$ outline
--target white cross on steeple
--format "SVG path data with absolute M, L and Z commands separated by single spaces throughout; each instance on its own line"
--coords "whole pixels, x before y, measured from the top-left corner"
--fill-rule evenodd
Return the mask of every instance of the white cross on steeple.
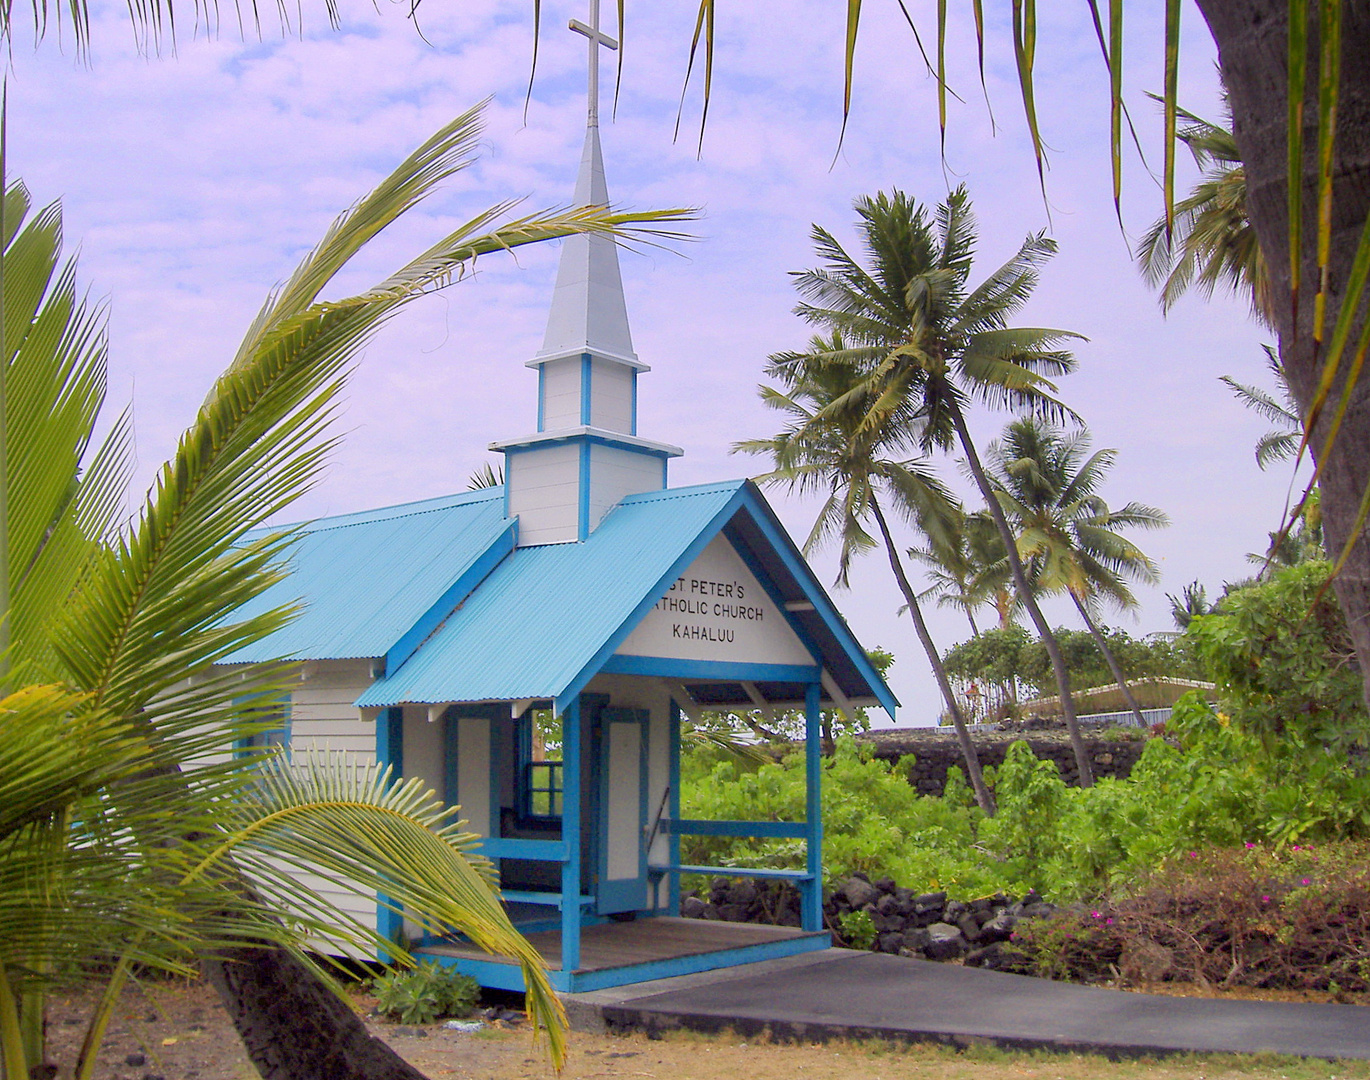
M 587 127 L 598 127 L 599 69 L 599 57 L 598 48 L 602 46 L 615 51 L 618 47 L 618 42 L 601 31 L 599 22 L 600 0 L 590 0 L 590 21 L 589 25 L 572 18 L 568 25 L 571 30 L 585 36 L 588 40 L 589 59 L 588 68 L 588 114 Z

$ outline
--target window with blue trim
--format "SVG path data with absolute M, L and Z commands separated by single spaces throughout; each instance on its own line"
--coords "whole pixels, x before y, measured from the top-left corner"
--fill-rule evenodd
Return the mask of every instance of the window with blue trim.
M 256 755 L 260 756 L 272 751 L 289 752 L 291 740 L 291 700 L 289 694 L 262 699 L 260 704 L 251 705 L 244 709 L 243 718 L 254 726 L 251 733 L 235 741 L 235 752 L 240 756 Z
M 521 817 L 538 820 L 560 820 L 564 811 L 564 770 L 561 758 L 560 725 L 549 710 L 532 710 L 519 729 L 519 808 Z

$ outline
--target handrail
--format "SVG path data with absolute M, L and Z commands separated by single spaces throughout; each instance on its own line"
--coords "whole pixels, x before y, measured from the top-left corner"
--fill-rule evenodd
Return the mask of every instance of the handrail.
M 741 867 L 722 867 L 684 864 L 671 866 L 655 866 L 649 867 L 650 872 L 661 874 L 672 872 L 699 874 L 718 877 L 751 877 L 799 882 L 807 882 L 812 880 L 812 875 L 805 870 L 794 870 Z
M 481 839 L 478 849 L 479 854 L 491 859 L 514 858 L 535 861 L 566 863 L 569 859 L 568 845 L 563 841 L 554 841 L 511 838 L 498 838 L 488 837 Z
M 664 819 L 661 824 L 662 830 L 677 835 L 691 835 L 772 838 L 795 838 L 802 839 L 808 836 L 808 824 L 800 822 L 680 819 L 676 820 Z

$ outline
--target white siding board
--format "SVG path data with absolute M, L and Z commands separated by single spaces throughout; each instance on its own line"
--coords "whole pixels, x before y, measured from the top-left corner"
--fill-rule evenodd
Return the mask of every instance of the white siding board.
M 581 393 L 581 360 L 579 356 L 552 361 L 542 365 L 543 415 L 543 430 L 553 430 L 581 425 L 580 397 Z
M 578 540 L 579 447 L 573 444 L 563 444 L 518 452 L 509 456 L 509 513 L 519 518 L 519 542 L 522 546 Z
M 457 790 L 454 800 L 461 806 L 461 817 L 467 819 L 469 831 L 477 835 L 485 836 L 490 834 L 493 819 L 491 792 L 491 722 L 484 717 L 464 717 L 455 721 L 457 725 Z
M 632 434 L 632 369 L 617 363 L 597 359 L 592 361 L 591 392 L 591 425 L 602 429 L 628 434 Z
M 596 445 L 591 448 L 590 528 L 595 528 L 611 508 L 627 495 L 662 489 L 663 470 L 660 458 L 614 447 Z
M 420 777 L 437 796 L 445 801 L 445 724 L 437 721 L 429 722 L 427 707 L 405 707 L 403 711 L 403 770 L 405 777 Z

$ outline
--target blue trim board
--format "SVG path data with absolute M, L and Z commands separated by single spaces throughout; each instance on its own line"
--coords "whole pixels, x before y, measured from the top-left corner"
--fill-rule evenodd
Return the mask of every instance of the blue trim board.
M 396 706 L 382 709 L 376 720 L 376 759 L 382 768 L 390 767 L 392 778 L 403 775 L 403 707 Z M 388 899 L 382 894 L 377 896 L 377 932 L 385 940 L 396 940 L 403 929 L 403 918 L 388 906 Z M 383 953 L 379 956 L 382 961 L 388 960 L 387 955 Z
M 668 852 L 671 865 L 679 865 L 681 856 L 681 842 L 679 834 L 673 832 L 670 828 L 671 823 L 680 819 L 681 807 L 680 787 L 681 781 L 681 711 L 674 697 L 669 697 L 669 806 L 668 817 L 661 823 L 668 836 Z M 680 879 L 678 873 L 670 873 L 668 888 L 668 912 L 675 917 L 680 914 Z
M 580 424 L 587 426 L 591 425 L 592 410 L 591 405 L 592 381 L 592 356 L 588 353 L 581 353 L 581 377 Z
M 385 671 L 392 675 L 480 584 L 515 548 L 517 543 L 517 522 L 510 522 L 506 528 L 476 560 L 451 585 L 385 654 Z
M 564 863 L 569 859 L 569 847 L 565 841 L 510 838 L 485 838 L 480 842 L 479 853 L 489 858 L 514 858 L 537 861 Z
M 583 541 L 587 539 L 590 531 L 589 521 L 590 509 L 591 461 L 591 443 L 587 440 L 582 440 L 579 446 L 579 461 L 578 520 L 578 540 Z
M 654 446 L 644 446 L 635 441 L 634 436 L 597 429 L 582 430 L 578 428 L 562 433 L 555 432 L 544 433 L 547 437 L 519 445 L 506 445 L 499 451 L 505 454 L 518 453 L 571 442 L 588 441 L 594 444 L 630 451 L 650 457 L 657 457 L 667 462 L 671 457 L 680 456 L 677 452 Z M 581 427 L 589 429 L 589 424 Z
M 718 682 L 796 682 L 809 683 L 819 678 L 820 668 L 816 665 L 798 665 L 725 661 L 711 661 L 615 654 L 606 659 L 598 669 L 604 673 L 663 677 Z
M 537 412 L 536 431 L 540 433 L 545 430 L 544 420 L 545 412 L 545 364 L 538 364 Z
M 822 812 L 821 794 L 822 760 L 820 706 L 820 685 L 811 682 L 806 689 L 806 727 L 805 750 L 806 778 L 806 818 L 808 833 L 806 842 L 807 868 L 810 879 L 801 889 L 801 924 L 805 930 L 822 930 Z
M 553 989 L 562 993 L 579 993 L 746 964 L 822 950 L 831 947 L 831 934 L 820 932 L 742 947 L 619 967 L 588 971 L 578 971 L 564 967 L 547 972 Z M 482 986 L 513 991 L 525 991 L 521 967 L 513 962 L 451 957 L 433 953 L 429 958 L 474 977 Z
M 638 369 L 634 368 L 630 373 L 630 434 L 636 436 L 638 432 Z
M 563 727 L 563 806 L 562 835 L 566 853 L 561 872 L 561 889 L 563 896 L 578 897 L 582 895 L 581 877 L 582 741 L 582 711 L 580 699 L 576 697 L 562 713 Z M 562 968 L 573 972 L 580 965 L 580 937 L 581 913 L 578 905 L 564 905 L 562 913 Z
M 672 868 L 675 872 L 697 874 L 713 877 L 751 877 L 770 880 L 786 880 L 798 883 L 802 886 L 812 880 L 812 876 L 806 871 L 749 867 L 728 867 L 688 864 L 683 864 Z

